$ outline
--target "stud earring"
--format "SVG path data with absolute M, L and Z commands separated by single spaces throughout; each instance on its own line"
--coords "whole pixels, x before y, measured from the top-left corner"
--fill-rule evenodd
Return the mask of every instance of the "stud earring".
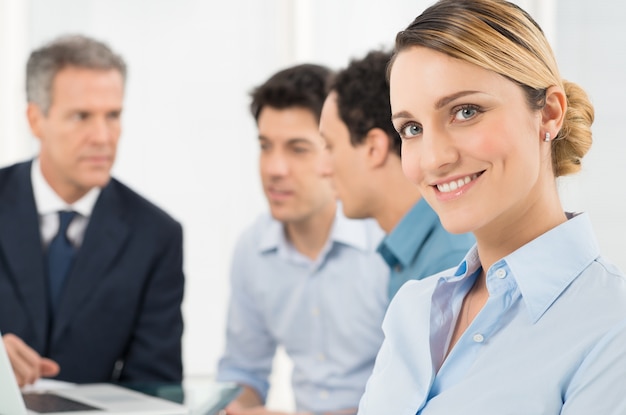
M 545 136 L 543 141 L 545 142 L 549 142 L 551 139 L 550 133 L 546 131 Z

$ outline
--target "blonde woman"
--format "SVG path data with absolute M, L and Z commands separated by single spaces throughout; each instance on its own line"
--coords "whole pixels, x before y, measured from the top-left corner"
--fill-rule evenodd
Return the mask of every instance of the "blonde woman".
M 426 10 L 396 38 L 396 50 L 388 70 L 393 124 L 402 137 L 402 161 L 405 174 L 414 181 L 447 230 L 454 233 L 473 232 L 477 242 L 459 266 L 424 280 L 407 283 L 392 301 L 383 324 L 386 337 L 360 405 L 359 415 L 538 414 L 626 414 L 624 379 L 626 372 L 626 281 L 622 273 L 600 255 L 587 214 L 564 213 L 557 191 L 556 177 L 576 172 L 591 144 L 592 107 L 581 87 L 561 79 L 554 56 L 539 26 L 521 8 L 502 0 L 441 0 Z

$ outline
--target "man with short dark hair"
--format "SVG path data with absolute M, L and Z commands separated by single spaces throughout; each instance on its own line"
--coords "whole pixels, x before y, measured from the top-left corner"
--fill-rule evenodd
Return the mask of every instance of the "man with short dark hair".
M 348 220 L 341 214 L 328 173 L 328 159 L 319 130 L 319 118 L 326 92 L 330 71 L 322 66 L 305 64 L 279 71 L 253 92 L 251 109 L 257 123 L 260 148 L 260 176 L 271 214 L 264 214 L 240 236 L 232 259 L 231 282 L 231 297 L 227 326 L 227 340 L 225 353 L 219 364 L 218 380 L 231 381 L 244 385 L 244 392 L 226 409 L 230 415 L 270 413 L 263 407 L 269 386 L 268 380 L 276 347 L 281 344 L 293 362 L 292 384 L 298 411 L 310 413 L 355 413 L 383 337 L 381 325 L 387 304 L 388 269 L 375 250 L 383 234 L 374 221 Z
M 67 36 L 55 40 L 32 53 L 27 64 L 27 114 L 32 133 L 40 142 L 40 151 L 35 159 L 0 169 L 0 281 L 0 330 L 19 385 L 28 384 L 43 376 L 79 383 L 117 381 L 180 381 L 182 377 L 181 340 L 183 326 L 181 308 L 184 285 L 182 266 L 182 227 L 174 219 L 111 176 L 120 134 L 126 70 L 125 61 L 101 42 L 82 36 Z

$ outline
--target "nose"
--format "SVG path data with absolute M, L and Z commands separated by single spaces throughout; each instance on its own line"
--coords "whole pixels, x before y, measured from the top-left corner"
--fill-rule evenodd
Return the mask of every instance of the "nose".
M 115 135 L 114 126 L 104 117 L 93 117 L 91 125 L 90 138 L 93 143 L 101 144 L 105 144 L 112 140 Z
M 421 168 L 425 171 L 435 172 L 455 163 L 459 159 L 459 154 L 452 138 L 449 133 L 445 131 L 431 130 L 430 132 L 424 131 L 420 148 L 420 160 Z
M 287 159 L 284 154 L 280 151 L 276 150 L 269 150 L 267 151 L 262 151 L 260 159 L 260 164 L 261 172 L 266 175 L 272 177 L 283 177 L 288 175 L 289 169 L 289 163 Z
M 327 148 L 324 148 L 320 157 L 319 170 L 321 177 L 333 177 L 333 165 L 332 156 Z

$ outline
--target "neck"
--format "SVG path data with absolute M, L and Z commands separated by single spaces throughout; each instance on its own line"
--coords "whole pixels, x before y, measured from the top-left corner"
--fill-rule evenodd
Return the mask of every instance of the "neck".
M 380 185 L 376 187 L 383 192 L 376 197 L 378 203 L 373 203 L 373 216 L 385 233 L 390 233 L 407 213 L 420 199 L 421 195 L 417 187 L 405 177 L 400 169 L 392 169 L 389 174 L 383 176 Z
M 566 217 L 555 188 L 554 192 L 544 193 L 525 209 L 509 213 L 483 229 L 474 232 L 481 263 L 485 273 L 497 261 L 508 255 L 538 237 L 566 221 Z
M 316 259 L 327 242 L 334 221 L 336 210 L 336 203 L 334 200 L 325 205 L 320 211 L 305 220 L 294 222 L 285 223 L 285 231 L 288 239 L 297 251 L 311 259 Z
M 50 187 L 62 200 L 68 204 L 73 204 L 89 192 L 90 188 L 81 188 L 77 186 L 74 186 L 64 181 L 62 177 L 59 177 L 53 169 L 48 167 L 46 159 L 40 157 L 39 161 L 40 165 L 39 168 L 44 179 Z

